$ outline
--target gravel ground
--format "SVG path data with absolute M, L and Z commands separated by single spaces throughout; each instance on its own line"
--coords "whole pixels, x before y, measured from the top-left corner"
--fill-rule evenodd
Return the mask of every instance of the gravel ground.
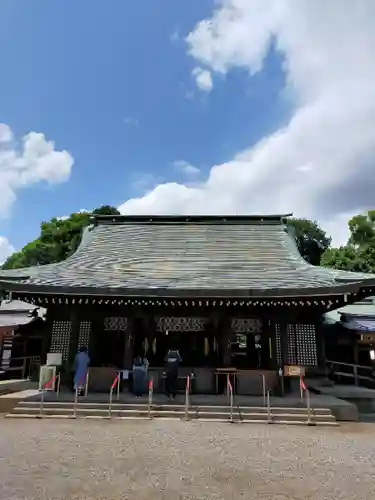
M 208 499 L 217 500 L 298 500 L 302 499 L 317 500 L 366 500 L 375 498 L 375 424 L 358 424 L 344 425 L 339 428 L 312 428 L 292 426 L 242 425 L 173 421 L 104 422 L 94 421 L 37 421 L 0 419 L 0 500 L 121 499 L 148 500 Z

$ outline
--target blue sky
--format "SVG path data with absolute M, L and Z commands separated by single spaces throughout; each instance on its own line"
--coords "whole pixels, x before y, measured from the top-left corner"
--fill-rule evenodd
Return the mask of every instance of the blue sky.
M 43 133 L 46 139 L 54 141 L 56 150 L 67 150 L 75 160 L 69 181 L 54 185 L 42 182 L 16 190 L 17 197 L 7 217 L 0 220 L 0 232 L 18 249 L 38 235 L 39 222 L 85 208 L 93 208 L 102 204 L 120 205 L 130 198 L 139 196 L 156 184 L 167 181 L 186 182 L 185 174 L 173 166 L 173 161 L 182 160 L 200 169 L 200 180 L 206 177 L 211 166 L 229 161 L 237 152 L 247 148 L 282 124 L 288 114 L 287 102 L 281 92 L 285 81 L 280 56 L 272 49 L 267 56 L 263 70 L 250 79 L 247 70 L 239 68 L 227 75 L 214 75 L 215 85 L 211 92 L 199 91 L 191 74 L 197 63 L 188 53 L 185 38 L 197 23 L 213 13 L 214 0 L 179 2 L 175 0 L 114 0 L 107 2 L 92 0 L 39 1 L 2 0 L 0 4 L 0 43 L 2 50 L 0 89 L 0 121 L 10 126 L 17 142 L 30 131 Z

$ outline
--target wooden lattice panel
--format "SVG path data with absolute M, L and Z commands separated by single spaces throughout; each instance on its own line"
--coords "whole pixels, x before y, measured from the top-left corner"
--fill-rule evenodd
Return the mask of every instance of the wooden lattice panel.
M 231 328 L 232 332 L 239 333 L 261 333 L 262 329 L 262 320 L 255 318 L 232 318 L 231 323 Z
M 67 360 L 69 352 L 70 341 L 71 333 L 71 321 L 54 321 L 52 327 L 52 331 L 50 352 L 55 353 L 62 353 L 62 360 Z
M 279 324 L 275 324 L 275 337 L 276 343 L 275 341 L 276 349 L 276 356 L 277 364 L 278 366 L 282 366 L 283 362 L 282 350 L 281 345 L 281 331 L 280 326 Z
M 206 318 L 190 317 L 159 317 L 156 322 L 156 330 L 161 332 L 170 331 L 205 331 L 205 326 L 208 320 Z
M 316 337 L 315 326 L 310 324 L 295 324 L 295 333 L 297 349 L 298 365 L 317 366 L 317 354 Z
M 80 325 L 78 340 L 78 350 L 82 347 L 86 347 L 88 350 L 89 346 L 90 337 L 91 329 L 91 321 L 82 321 L 81 320 Z
M 127 321 L 127 317 L 106 317 L 104 320 L 104 330 L 109 331 L 126 331 L 128 322 Z
M 315 326 L 308 324 L 291 324 L 287 326 L 288 354 L 288 365 L 313 366 L 317 366 L 317 354 L 316 341 Z
M 287 364 L 292 365 L 296 365 L 298 364 L 297 357 L 297 351 L 296 340 L 295 329 L 294 325 L 288 324 L 287 327 L 287 337 L 288 355 Z

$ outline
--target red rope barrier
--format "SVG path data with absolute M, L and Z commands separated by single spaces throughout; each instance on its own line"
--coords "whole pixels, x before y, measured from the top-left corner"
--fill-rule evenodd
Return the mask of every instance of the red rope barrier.
M 148 387 L 149 389 L 149 391 L 153 391 L 153 379 L 152 377 L 149 381 Z
M 117 374 L 112 384 L 111 389 L 114 389 L 116 386 L 119 380 L 119 374 Z
M 57 375 L 50 380 L 50 381 L 45 384 L 44 385 L 44 389 L 48 389 L 47 388 L 52 386 L 53 384 L 57 379 Z
M 233 393 L 233 389 L 232 385 L 230 381 L 230 377 L 231 376 L 227 375 L 227 385 L 229 393 Z
M 307 390 L 307 388 L 301 375 L 300 380 L 300 386 L 303 390 Z

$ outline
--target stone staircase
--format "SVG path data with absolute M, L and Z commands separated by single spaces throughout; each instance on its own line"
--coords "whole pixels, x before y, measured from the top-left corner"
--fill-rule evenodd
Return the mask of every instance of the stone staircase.
M 186 416 L 184 404 L 153 404 L 149 414 L 147 403 L 134 404 L 116 403 L 112 404 L 111 416 L 109 412 L 109 404 L 100 402 L 79 402 L 76 407 L 76 413 L 72 402 L 44 402 L 42 413 L 40 402 L 23 400 L 16 405 L 11 412 L 6 415 L 7 418 L 30 418 L 67 419 L 74 418 L 127 420 L 134 419 L 184 419 L 211 422 L 226 422 L 231 421 L 228 406 L 211 405 L 207 406 L 190 406 Z M 338 424 L 330 409 L 322 408 L 312 409 L 310 413 L 310 420 L 309 422 L 307 408 L 299 407 L 300 408 L 272 407 L 269 418 L 267 407 L 235 406 L 233 410 L 232 421 L 238 423 L 268 423 L 310 425 L 325 425 L 334 426 Z

